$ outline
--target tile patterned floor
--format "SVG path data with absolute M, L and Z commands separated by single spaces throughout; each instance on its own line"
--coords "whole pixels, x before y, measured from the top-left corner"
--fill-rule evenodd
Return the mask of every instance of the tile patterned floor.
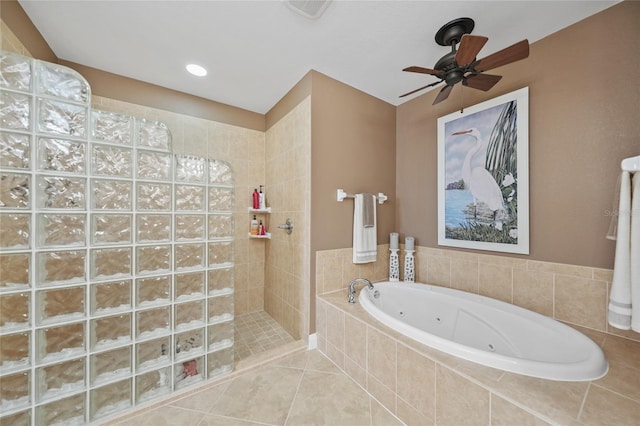
M 144 426 L 148 425 L 189 426 L 221 425 L 226 426 L 277 425 L 289 426 L 306 425 L 357 426 L 399 426 L 403 424 L 317 350 L 295 353 L 275 360 L 260 367 L 221 383 L 190 394 L 161 406 L 136 413 L 115 425 L 120 426 Z
M 275 348 L 294 341 L 294 339 L 267 313 L 261 310 L 260 312 L 248 313 L 234 317 L 235 325 L 234 349 L 236 362 L 249 357 Z

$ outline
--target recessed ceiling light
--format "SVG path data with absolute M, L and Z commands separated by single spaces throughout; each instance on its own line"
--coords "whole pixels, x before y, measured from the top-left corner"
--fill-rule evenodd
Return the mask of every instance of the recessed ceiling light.
M 199 65 L 195 64 L 188 64 L 186 67 L 187 71 L 192 74 L 199 77 L 206 76 L 207 74 L 207 70 L 203 67 Z

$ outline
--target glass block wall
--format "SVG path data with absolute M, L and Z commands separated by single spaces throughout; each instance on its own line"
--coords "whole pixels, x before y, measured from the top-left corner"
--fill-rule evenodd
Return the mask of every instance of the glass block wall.
M 2 51 L 0 55 L 0 424 L 83 424 L 233 370 L 233 241 L 234 177 L 228 162 L 171 153 L 171 133 L 163 123 L 91 109 L 89 84 L 74 71 L 61 66 Z

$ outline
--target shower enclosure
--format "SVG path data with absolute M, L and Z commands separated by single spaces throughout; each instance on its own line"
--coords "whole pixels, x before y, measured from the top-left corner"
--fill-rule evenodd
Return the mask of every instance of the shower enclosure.
M 234 354 L 234 175 L 229 163 L 201 157 L 171 154 L 171 131 L 161 122 L 92 109 L 90 86 L 78 73 L 65 67 L 2 51 L 0 55 L 0 386 L 0 424 L 83 424 L 233 370 Z

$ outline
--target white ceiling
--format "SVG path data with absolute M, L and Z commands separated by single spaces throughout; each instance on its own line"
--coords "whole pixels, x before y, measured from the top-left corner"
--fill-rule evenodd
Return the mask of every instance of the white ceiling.
M 472 17 L 476 24 L 473 34 L 488 36 L 489 40 L 479 55 L 479 59 L 525 38 L 531 43 L 615 4 L 616 1 L 573 0 L 567 1 L 359 1 L 333 0 L 320 18 L 312 20 L 295 13 L 282 2 L 273 0 L 251 1 L 44 1 L 20 0 L 20 4 L 59 58 L 206 98 L 259 113 L 267 113 L 311 68 L 394 105 L 399 104 L 422 93 L 400 99 L 399 95 L 438 80 L 432 76 L 402 72 L 403 68 L 414 65 L 432 68 L 437 60 L 451 49 L 435 44 L 434 34 L 445 23 L 458 17 Z M 194 77 L 186 73 L 185 65 L 190 62 L 201 64 L 209 70 L 207 77 Z

